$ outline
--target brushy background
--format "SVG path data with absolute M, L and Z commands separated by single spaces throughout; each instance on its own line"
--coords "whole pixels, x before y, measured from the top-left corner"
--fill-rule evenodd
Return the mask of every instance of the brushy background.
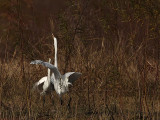
M 134 120 L 141 119 L 145 120 L 149 119 L 158 120 L 160 119 L 160 50 L 160 0 L 105 0 L 43 0 L 0 0 L 0 118 L 3 119 L 51 119 L 64 120 L 68 119 L 109 120 Z M 55 91 L 45 96 L 45 103 L 43 106 L 43 99 L 37 91 L 32 91 L 33 84 L 42 77 L 47 75 L 47 69 L 41 66 L 29 64 L 31 60 L 40 59 L 47 62 L 50 57 L 54 64 L 54 47 L 51 32 L 58 38 L 58 66 L 61 73 L 72 71 L 82 72 L 82 76 L 78 79 L 70 89 L 70 93 L 63 95 L 64 104 L 61 106 L 57 95 Z M 67 110 L 67 104 L 70 95 L 72 97 L 71 106 L 71 110 Z

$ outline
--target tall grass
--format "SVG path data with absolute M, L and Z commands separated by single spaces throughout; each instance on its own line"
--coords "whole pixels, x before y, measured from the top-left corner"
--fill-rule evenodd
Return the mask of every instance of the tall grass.
M 110 51 L 104 43 L 105 38 L 102 38 L 102 45 L 98 48 L 94 48 L 94 44 L 91 48 L 86 48 L 84 44 L 80 40 L 76 39 L 75 45 L 69 59 L 67 69 L 66 71 L 74 71 L 81 72 L 82 76 L 75 82 L 73 87 L 70 88 L 70 93 L 63 95 L 64 104 L 61 106 L 57 95 L 55 91 L 45 96 L 45 103 L 43 107 L 43 97 L 36 91 L 32 91 L 32 87 L 34 83 L 47 74 L 47 69 L 41 66 L 28 64 L 32 60 L 24 56 L 24 77 L 20 77 L 22 73 L 21 68 L 21 55 L 17 55 L 9 60 L 0 64 L 0 100 L 1 104 L 0 111 L 0 115 L 1 119 L 75 119 L 98 119 L 102 120 L 107 119 L 118 119 L 122 120 L 131 119 L 137 120 L 138 119 L 160 119 L 159 106 L 159 79 L 158 75 L 159 71 L 158 63 L 157 59 L 148 57 L 144 50 L 144 45 L 143 43 L 137 46 L 135 51 L 131 54 L 128 54 L 127 48 L 124 47 L 131 43 L 125 43 L 119 34 L 119 39 Z M 58 49 L 58 65 L 61 72 L 65 71 L 65 49 Z M 53 64 L 54 56 L 54 48 L 50 47 L 49 54 L 43 54 L 41 58 L 42 60 L 47 61 L 50 56 Z M 67 110 L 67 104 L 70 95 L 72 97 L 71 106 L 71 110 Z M 53 46 L 48 44 L 47 46 Z

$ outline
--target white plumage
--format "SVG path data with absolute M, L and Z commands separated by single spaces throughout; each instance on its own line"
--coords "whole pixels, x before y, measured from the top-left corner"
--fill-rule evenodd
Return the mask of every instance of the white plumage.
M 41 84 L 43 84 L 43 87 L 42 85 L 43 89 L 42 92 L 39 94 L 44 95 L 48 89 L 50 85 L 50 70 L 48 67 L 48 76 L 46 76 L 42 78 L 37 82 L 34 84 L 33 89 L 35 89 Z M 51 60 L 49 57 L 49 62 L 50 64 Z
M 81 73 L 77 72 L 68 72 L 63 75 L 61 75 L 58 69 L 58 68 L 51 64 L 47 62 L 44 62 L 40 60 L 34 60 L 33 62 L 32 60 L 30 64 L 40 64 L 50 69 L 52 73 L 51 76 L 51 81 L 54 85 L 55 90 L 60 97 L 61 97 L 62 94 L 67 92 L 68 90 L 68 86 L 70 85 L 81 76 Z
M 44 82 L 44 91 L 48 88 L 51 83 L 54 85 L 54 88 L 56 92 L 60 97 L 61 99 L 61 95 L 67 92 L 68 90 L 69 85 L 72 85 L 73 82 L 78 79 L 81 75 L 81 73 L 77 72 L 68 72 L 63 75 L 61 75 L 58 69 L 57 58 L 57 40 L 52 33 L 53 40 L 54 39 L 55 55 L 55 60 L 54 65 L 50 64 L 50 62 L 44 62 L 40 60 L 31 61 L 30 65 L 31 64 L 40 64 L 46 67 L 51 70 L 52 73 L 51 73 L 51 77 L 49 77 L 50 75 L 48 75 L 48 77 L 50 79 L 46 79 L 46 77 L 44 77 L 35 84 L 38 85 L 39 85 L 39 84 Z M 50 73 L 49 71 L 48 73 Z M 46 82 L 47 81 L 49 82 Z

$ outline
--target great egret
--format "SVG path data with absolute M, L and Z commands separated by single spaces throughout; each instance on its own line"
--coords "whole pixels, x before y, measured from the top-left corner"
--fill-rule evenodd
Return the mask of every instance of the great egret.
M 42 78 L 37 82 L 35 83 L 33 89 L 37 88 L 40 84 L 43 84 L 43 91 L 39 94 L 44 95 L 45 95 L 46 92 L 53 83 L 54 85 L 54 83 L 53 81 L 51 85 L 50 76 L 50 70 L 48 67 L 48 76 L 46 76 Z M 57 68 L 58 67 L 57 64 L 57 39 L 55 38 L 53 34 L 52 35 L 52 36 L 54 40 L 55 53 L 55 57 L 54 64 Z M 49 57 L 49 62 L 50 64 L 51 60 Z
M 31 64 L 40 64 L 50 69 L 51 69 L 52 72 L 51 77 L 51 82 L 54 86 L 54 88 L 56 92 L 59 95 L 61 102 L 62 105 L 62 100 L 61 98 L 62 94 L 66 93 L 66 92 L 70 90 L 68 88 L 70 84 L 71 86 L 73 82 L 78 79 L 81 75 L 81 73 L 77 72 L 68 72 L 63 75 L 61 75 L 58 69 L 57 58 L 57 40 L 52 33 L 53 40 L 54 39 L 55 55 L 55 61 L 54 65 L 51 64 L 47 62 L 44 62 L 40 60 L 31 61 L 30 65 Z
M 50 70 L 48 67 L 48 76 L 46 76 L 42 78 L 37 82 L 34 84 L 33 89 L 37 88 L 40 84 L 43 84 L 42 88 L 43 88 L 42 92 L 39 94 L 44 95 L 48 89 L 50 85 Z M 49 57 L 49 62 L 50 64 L 51 60 Z
M 62 105 L 62 98 L 61 100 L 62 94 L 63 94 L 67 92 L 68 90 L 69 92 L 68 88 L 70 84 L 71 86 L 73 82 L 78 79 L 81 75 L 81 73 L 77 72 L 68 72 L 63 75 L 61 75 L 58 69 L 58 68 L 51 64 L 47 62 L 44 62 L 40 60 L 34 60 L 33 62 L 32 60 L 30 64 L 40 64 L 50 69 L 52 73 L 51 76 L 51 80 L 54 84 L 54 88 L 58 95 L 59 95 L 61 102 Z

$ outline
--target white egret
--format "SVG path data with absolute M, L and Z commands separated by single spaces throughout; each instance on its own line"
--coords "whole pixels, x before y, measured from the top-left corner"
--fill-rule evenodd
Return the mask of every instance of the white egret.
M 51 64 L 47 62 L 44 62 L 40 60 L 34 60 L 33 62 L 32 60 L 30 64 L 40 64 L 50 69 L 52 73 L 51 76 L 51 80 L 54 84 L 54 88 L 58 95 L 59 95 L 61 102 L 62 105 L 62 98 L 61 100 L 62 94 L 63 94 L 69 91 L 68 88 L 70 84 L 71 86 L 73 82 L 78 79 L 81 75 L 81 73 L 77 72 L 68 72 L 63 75 L 61 75 L 58 69 L 58 68 Z
M 37 88 L 39 85 L 43 84 L 42 89 L 43 89 L 41 93 L 39 94 L 44 95 L 48 89 L 50 85 L 50 78 L 51 80 L 50 75 L 50 70 L 48 67 L 48 76 L 46 76 L 42 78 L 37 82 L 34 84 L 33 89 Z M 49 62 L 50 64 L 51 60 L 49 57 Z
M 54 40 L 55 54 L 55 58 L 54 65 L 51 64 L 47 62 L 44 62 L 40 60 L 31 61 L 30 65 L 31 64 L 40 64 L 46 67 L 52 71 L 51 77 L 50 80 L 51 82 L 54 86 L 54 88 L 56 92 L 59 95 L 61 102 L 62 105 L 62 98 L 61 100 L 62 94 L 63 94 L 67 92 L 68 91 L 70 90 L 68 88 L 70 84 L 71 86 L 73 82 L 78 79 L 81 75 L 81 73 L 77 72 L 70 72 L 66 73 L 63 75 L 61 75 L 58 69 L 57 58 L 57 40 L 52 33 L 52 36 Z
M 50 77 L 50 70 L 48 67 L 48 76 L 42 77 L 39 81 L 35 83 L 33 89 L 37 88 L 39 85 L 43 84 L 43 91 L 39 94 L 44 95 L 45 95 L 46 91 L 48 90 L 50 86 L 52 86 L 52 85 L 53 84 L 55 83 L 53 81 L 51 84 Z M 52 36 L 54 40 L 55 54 L 54 66 L 58 67 L 57 64 L 57 40 L 52 33 Z M 51 60 L 49 57 L 49 62 L 50 64 Z

